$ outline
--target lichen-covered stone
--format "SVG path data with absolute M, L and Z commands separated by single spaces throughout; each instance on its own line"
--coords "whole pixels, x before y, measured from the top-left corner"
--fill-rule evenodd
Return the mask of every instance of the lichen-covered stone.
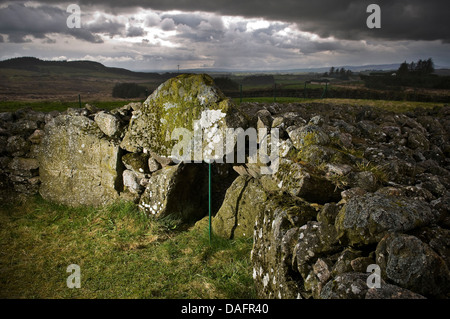
M 300 200 L 286 196 L 270 198 L 264 205 L 265 209 L 257 216 L 253 236 L 253 248 L 251 254 L 253 269 L 253 276 L 259 297 L 262 298 L 283 299 L 302 298 L 302 293 L 303 289 L 300 284 L 302 280 L 298 272 L 294 271 L 292 266 L 293 252 L 298 239 L 299 227 L 303 225 L 317 214 L 317 211 L 307 203 Z
M 131 152 L 140 152 L 146 149 L 163 156 L 171 156 L 173 147 L 178 141 L 172 139 L 172 135 L 175 129 L 185 129 L 193 134 L 196 122 L 206 131 L 210 130 L 215 137 L 220 129 L 223 133 L 226 127 L 235 128 L 244 127 L 246 121 L 245 117 L 230 99 L 226 98 L 214 84 L 212 78 L 207 75 L 184 74 L 171 79 L 160 85 L 144 103 L 141 109 L 134 112 L 128 129 L 122 142 L 121 147 Z M 190 160 L 193 160 L 194 151 Z
M 425 296 L 444 297 L 448 294 L 450 286 L 450 272 L 444 260 L 429 246 L 414 236 L 403 234 L 390 234 L 381 240 L 376 249 L 376 260 L 381 269 L 383 279 L 389 280 L 404 288 L 409 289 Z
M 102 111 L 102 112 L 97 113 L 95 116 L 95 121 L 99 127 L 101 131 L 107 135 L 107 136 L 112 137 L 120 135 L 121 131 L 121 124 L 119 119 L 115 116 Z
M 293 196 L 300 197 L 310 202 L 317 203 L 324 203 L 334 201 L 339 201 L 340 197 L 340 193 L 333 183 L 321 176 L 315 173 L 310 169 L 304 165 L 285 161 L 280 165 L 279 170 L 275 173 L 274 177 L 277 181 L 279 188 L 284 190 Z
M 221 207 L 212 221 L 212 226 L 214 233 L 226 238 L 247 237 L 252 237 L 255 220 L 257 215 L 264 209 L 264 205 L 267 199 L 267 195 L 261 184 L 256 180 L 248 176 L 239 176 L 228 189 L 226 193 L 225 198 Z
M 184 222 L 190 222 L 198 220 L 208 213 L 208 167 L 201 164 L 191 164 L 181 163 L 174 166 L 168 166 L 154 173 L 150 178 L 148 185 L 140 199 L 139 208 L 149 216 L 157 218 L 168 218 Z
M 295 148 L 299 150 L 306 146 L 313 145 L 327 145 L 330 141 L 329 137 L 318 125 L 309 124 L 304 126 L 297 128 L 288 132 L 290 138 L 293 143 Z
M 42 197 L 48 200 L 73 206 L 86 205 L 98 206 L 116 201 L 119 197 L 119 192 L 123 189 L 122 178 L 122 164 L 120 160 L 121 151 L 118 144 L 112 140 L 104 139 L 104 135 L 95 122 L 84 116 L 74 115 L 62 115 L 55 118 L 45 126 L 45 136 L 41 144 L 41 151 L 39 155 L 41 185 L 39 190 Z
M 375 243 L 379 241 L 389 232 L 406 232 L 422 226 L 426 226 L 436 220 L 437 216 L 427 203 L 421 201 L 378 194 L 369 193 L 365 195 L 352 197 L 344 206 L 339 213 L 336 219 L 336 227 L 341 241 L 349 243 L 351 245 L 365 245 Z
M 150 172 L 148 165 L 149 154 L 139 153 L 127 153 L 129 154 L 125 154 L 122 158 L 122 162 L 128 170 L 134 171 L 137 176 L 143 177 L 145 174 L 149 174 Z
M 293 262 L 305 281 L 318 257 L 328 254 L 330 255 L 337 252 L 341 249 L 338 244 L 336 231 L 332 225 L 322 223 L 313 221 L 311 221 L 299 228 L 298 242 L 294 249 L 294 257 Z

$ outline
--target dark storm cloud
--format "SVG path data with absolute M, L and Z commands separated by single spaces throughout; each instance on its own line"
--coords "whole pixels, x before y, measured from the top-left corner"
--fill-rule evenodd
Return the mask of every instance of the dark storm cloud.
M 103 42 L 97 33 L 102 33 L 111 36 L 120 34 L 124 31 L 125 26 L 119 23 L 111 21 L 101 17 L 78 29 L 76 28 L 71 29 L 67 27 L 67 20 L 70 14 L 58 7 L 44 5 L 37 7 L 32 7 L 26 6 L 22 3 L 12 3 L 5 7 L 0 9 L 0 33 L 8 35 L 8 41 L 14 43 L 31 42 L 27 36 L 32 36 L 39 39 L 49 39 L 47 35 L 55 33 L 71 35 L 79 39 L 94 43 L 99 43 Z
M 312 32 L 324 37 L 333 36 L 337 38 L 354 40 L 370 38 L 374 39 L 401 40 L 437 40 L 450 41 L 450 18 L 450 7 L 447 0 L 339 0 L 275 0 L 251 0 L 247 1 L 237 0 L 187 0 L 183 1 L 167 0 L 155 0 L 151 1 L 139 0 L 130 0 L 126 1 L 116 0 L 108 1 L 78 0 L 79 5 L 102 5 L 106 8 L 113 8 L 117 11 L 128 9 L 132 7 L 140 7 L 158 10 L 204 11 L 227 15 L 238 15 L 248 17 L 259 17 L 271 20 L 294 22 L 304 31 Z M 382 12 L 382 29 L 367 29 L 366 20 L 369 15 L 366 11 L 367 6 L 372 3 L 380 5 Z M 60 3 L 60 1 L 46 0 L 40 2 L 53 3 Z

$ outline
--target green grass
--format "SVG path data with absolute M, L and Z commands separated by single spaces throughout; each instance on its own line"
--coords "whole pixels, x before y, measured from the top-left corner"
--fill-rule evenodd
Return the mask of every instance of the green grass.
M 253 98 L 243 98 L 241 102 L 248 102 L 271 103 L 275 101 L 278 103 L 305 103 L 316 102 L 337 105 L 347 104 L 356 106 L 365 105 L 379 108 L 400 113 L 411 111 L 419 107 L 426 109 L 431 109 L 436 106 L 441 107 L 446 103 L 419 102 L 407 101 L 368 100 L 360 99 L 330 99 L 332 98 L 319 99 L 287 97 L 277 97 L 274 101 L 274 97 L 257 97 Z M 47 112 L 55 110 L 64 111 L 68 108 L 79 108 L 79 101 L 68 102 L 56 101 L 34 101 L 30 102 L 24 101 L 7 101 L 5 102 L 0 102 L 0 112 L 13 111 L 30 106 L 33 110 Z M 131 102 L 142 101 L 140 100 L 116 100 L 114 101 L 82 101 L 82 108 L 87 103 L 95 106 L 101 109 L 112 109 L 123 106 Z M 240 104 L 240 98 L 234 98 L 233 100 L 236 104 Z
M 72 102 L 54 101 L 34 101 L 30 102 L 26 101 L 8 101 L 0 102 L 0 112 L 9 112 L 17 110 L 23 108 L 30 107 L 36 111 L 48 112 L 56 110 L 59 111 L 64 111 L 68 108 L 78 108 L 80 107 L 78 99 Z M 101 109 L 112 109 L 120 107 L 125 105 L 131 102 L 140 101 L 142 100 L 132 100 L 126 101 L 122 100 L 110 101 L 82 101 L 82 108 L 86 104 L 90 104 L 95 106 Z
M 0 206 L 0 298 L 209 298 L 254 298 L 255 294 L 251 272 L 250 251 L 253 244 L 248 240 L 225 240 L 214 236 L 210 245 L 207 228 L 208 222 L 204 220 L 189 228 L 172 230 L 171 224 L 149 220 L 139 212 L 133 204 L 122 203 L 103 208 L 74 208 L 53 204 L 37 197 L 24 203 Z M 69 289 L 65 283 L 69 274 L 65 271 L 70 263 L 81 266 L 81 289 Z
M 269 103 L 274 103 L 272 102 L 281 103 L 304 103 L 308 102 L 317 101 L 317 99 L 309 99 L 290 97 L 277 97 L 274 101 L 274 97 L 257 97 L 253 98 L 244 98 L 242 99 L 242 103 L 248 102 Z M 240 103 L 240 98 L 234 98 L 233 101 L 238 104 Z
M 334 98 L 314 99 L 310 99 L 287 97 L 276 97 L 276 103 L 307 103 L 314 102 L 335 105 L 343 105 L 345 104 L 355 106 L 370 106 L 398 113 L 402 113 L 412 111 L 417 108 L 432 109 L 435 107 L 443 107 L 447 103 L 424 102 L 402 101 L 376 100 L 354 99 L 340 99 Z M 255 98 L 243 98 L 242 102 L 274 103 L 274 97 L 257 97 Z M 240 98 L 233 98 L 234 102 L 238 104 L 240 103 Z

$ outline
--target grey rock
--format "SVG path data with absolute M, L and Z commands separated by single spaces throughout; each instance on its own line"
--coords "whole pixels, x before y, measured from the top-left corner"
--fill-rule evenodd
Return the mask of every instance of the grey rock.
M 212 221 L 212 228 L 217 235 L 227 238 L 248 237 L 252 237 L 255 220 L 257 215 L 264 210 L 264 204 L 267 199 L 267 195 L 261 184 L 256 180 L 248 176 L 239 176 L 227 190 L 223 203 L 216 215 Z
M 95 116 L 95 121 L 102 132 L 106 134 L 107 136 L 111 137 L 120 135 L 121 131 L 121 124 L 119 119 L 113 115 L 102 111 L 102 112 L 97 113 Z
M 148 185 L 140 199 L 139 208 L 149 216 L 157 218 L 168 218 L 184 222 L 190 222 L 198 220 L 207 214 L 208 210 L 208 180 L 207 174 L 208 170 L 202 165 L 181 163 L 174 166 L 168 166 L 156 172 L 150 177 Z
M 402 234 L 390 234 L 381 240 L 376 249 L 376 260 L 382 271 L 382 277 L 395 283 L 401 287 L 411 290 L 425 296 L 443 297 L 448 293 L 450 286 L 450 272 L 444 260 L 429 246 L 414 236 Z
M 44 199 L 71 206 L 90 205 L 97 206 L 114 202 L 118 199 L 123 187 L 122 177 L 121 150 L 116 142 L 104 139 L 104 135 L 95 122 L 83 116 L 75 115 L 60 115 L 47 124 L 45 128 L 45 135 L 41 144 L 41 151 L 39 155 L 41 184 L 40 193 Z
M 389 232 L 406 232 L 422 226 L 425 226 L 437 220 L 437 214 L 431 209 L 429 205 L 421 201 L 370 193 L 365 195 L 351 198 L 344 206 L 339 213 L 336 219 L 336 229 L 341 239 L 351 245 L 371 244 L 379 241 Z

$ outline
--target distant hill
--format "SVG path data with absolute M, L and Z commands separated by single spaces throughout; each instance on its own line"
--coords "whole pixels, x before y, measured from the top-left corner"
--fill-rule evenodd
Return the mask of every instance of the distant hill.
M 108 67 L 98 62 L 90 61 L 47 61 L 32 57 L 21 57 L 0 61 L 0 68 L 7 69 L 18 69 L 22 70 L 42 72 L 46 70 L 56 72 L 58 68 L 64 68 L 60 71 L 68 72 L 72 69 L 75 73 L 79 73 L 80 69 L 84 72 L 93 72 L 97 73 L 100 72 L 114 74 L 123 76 L 138 77 L 149 79 L 166 79 L 171 77 L 174 75 L 170 73 L 163 74 L 152 72 L 136 72 L 121 68 Z
M 145 87 L 150 94 L 158 85 L 177 74 L 173 73 L 135 72 L 121 68 L 107 67 L 100 63 L 91 61 L 47 61 L 32 57 L 21 57 L 0 61 L 0 101 L 45 99 L 50 100 L 72 100 L 77 99 L 79 94 L 89 100 L 111 100 L 113 87 L 118 83 L 135 83 Z

